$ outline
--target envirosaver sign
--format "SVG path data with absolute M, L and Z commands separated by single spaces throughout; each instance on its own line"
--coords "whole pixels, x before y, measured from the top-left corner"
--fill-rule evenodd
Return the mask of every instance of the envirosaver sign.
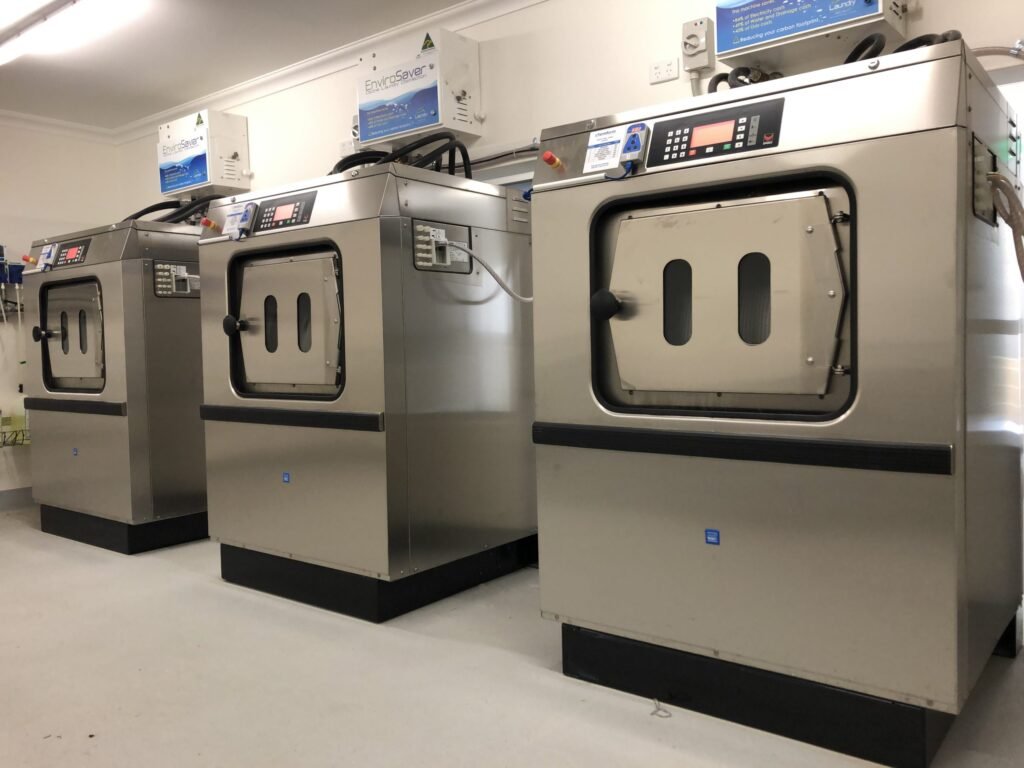
M 161 194 L 168 194 L 209 182 L 209 172 L 207 156 L 209 140 L 209 115 L 206 109 L 174 121 L 161 127 L 157 149 Z
M 862 18 L 878 15 L 881 11 L 878 0 L 719 0 L 716 9 L 716 24 L 717 52 L 721 55 L 752 46 Z
M 358 92 L 359 138 L 363 142 L 376 140 L 422 128 L 440 124 L 438 69 L 437 55 L 430 49 L 413 60 L 394 66 L 363 70 Z

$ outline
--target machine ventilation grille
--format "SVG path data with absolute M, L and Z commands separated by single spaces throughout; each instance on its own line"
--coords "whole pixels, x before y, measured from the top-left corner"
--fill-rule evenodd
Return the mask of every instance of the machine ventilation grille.
M 241 181 L 241 175 L 238 161 L 232 158 L 224 158 L 222 161 L 222 176 L 225 181 Z

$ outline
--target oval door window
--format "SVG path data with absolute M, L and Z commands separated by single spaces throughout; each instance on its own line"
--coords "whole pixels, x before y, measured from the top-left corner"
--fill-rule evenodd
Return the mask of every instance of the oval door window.
M 264 299 L 264 323 L 265 345 L 266 350 L 271 353 L 276 352 L 278 345 L 278 321 L 277 302 L 276 297 L 269 295 Z
M 755 345 L 765 342 L 769 337 L 771 330 L 771 267 L 769 258 L 763 253 L 755 252 L 744 255 L 738 264 L 738 329 L 741 339 L 748 344 Z
M 78 319 L 79 345 L 80 352 L 83 354 L 87 353 L 88 349 L 87 328 L 87 312 L 83 309 L 79 311 Z
M 62 311 L 60 315 L 61 346 L 63 354 L 68 355 L 70 346 L 69 343 L 68 330 L 69 326 L 68 321 L 68 315 L 66 311 Z
M 666 265 L 663 272 L 663 335 L 667 342 L 675 346 L 685 345 L 690 339 L 692 334 L 692 267 L 686 260 L 676 259 Z
M 309 352 L 312 346 L 311 319 L 311 301 L 309 293 L 300 293 L 297 299 L 297 315 L 298 337 L 298 345 L 301 352 Z

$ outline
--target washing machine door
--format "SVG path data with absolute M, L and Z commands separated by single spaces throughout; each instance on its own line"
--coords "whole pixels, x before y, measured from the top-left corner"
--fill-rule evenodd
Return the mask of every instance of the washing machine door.
M 55 391 L 101 391 L 105 384 L 103 307 L 100 286 L 97 280 L 89 279 L 44 285 L 41 292 L 42 326 L 37 335 L 42 347 L 44 382 L 48 390 Z
M 626 390 L 823 395 L 828 388 L 845 298 L 845 284 L 838 257 L 839 247 L 825 194 L 813 191 L 721 204 L 639 210 L 622 220 L 614 237 L 608 290 L 618 305 L 608 324 L 622 388 Z
M 272 396 L 320 395 L 335 396 L 340 393 L 343 382 L 343 337 L 339 257 L 334 251 L 321 251 L 287 256 L 254 258 L 244 263 L 239 273 L 239 314 L 237 319 L 239 367 L 236 387 L 243 391 Z

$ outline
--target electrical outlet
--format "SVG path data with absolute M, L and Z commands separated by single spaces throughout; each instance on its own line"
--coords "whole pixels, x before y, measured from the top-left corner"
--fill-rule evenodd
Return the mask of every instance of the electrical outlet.
M 653 85 L 678 79 L 679 77 L 679 58 L 673 58 L 656 62 L 650 65 L 649 72 L 649 83 Z
M 711 18 L 703 17 L 683 23 L 682 38 L 683 64 L 684 70 L 691 71 L 714 68 L 716 56 L 713 45 L 714 37 L 714 22 Z

